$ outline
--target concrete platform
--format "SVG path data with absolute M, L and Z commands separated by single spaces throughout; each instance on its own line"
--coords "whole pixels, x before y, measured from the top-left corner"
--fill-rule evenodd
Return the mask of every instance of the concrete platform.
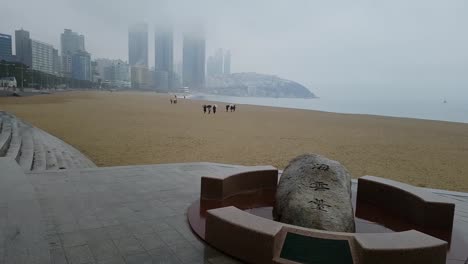
M 209 175 L 243 172 L 250 167 L 210 163 L 190 163 L 83 169 L 34 172 L 24 172 L 14 160 L 0 157 L 0 264 L 9 263 L 221 263 L 239 263 L 203 243 L 191 232 L 186 219 L 186 212 L 189 205 L 200 196 L 200 180 L 202 176 Z M 466 229 L 455 231 L 461 233 L 458 238 L 468 241 L 468 197 L 462 194 L 452 195 L 448 192 L 444 192 L 443 196 L 455 200 L 457 221 L 464 221 Z M 451 256 L 447 263 L 465 263 L 465 256 Z

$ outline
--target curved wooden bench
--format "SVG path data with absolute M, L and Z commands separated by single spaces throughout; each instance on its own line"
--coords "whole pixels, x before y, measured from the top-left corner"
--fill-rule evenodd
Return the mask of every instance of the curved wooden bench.
M 414 230 L 395 233 L 363 234 L 330 232 L 292 226 L 257 216 L 232 206 L 207 210 L 205 239 L 211 245 L 220 250 L 249 263 L 301 263 L 280 257 L 286 234 L 292 233 L 324 240 L 335 240 L 344 241 L 348 243 L 352 258 L 352 263 L 369 264 L 382 263 L 380 264 L 401 263 L 445 263 L 447 246 L 446 242 Z
M 244 201 L 248 201 L 250 206 L 255 205 L 267 204 L 270 205 L 274 203 L 278 178 L 278 170 L 271 166 L 260 166 L 255 169 L 231 175 L 206 176 L 201 178 L 201 205 L 205 208 L 216 208 L 235 204 L 239 206 Z M 255 203 L 251 204 L 253 200 Z
M 450 238 L 453 227 L 455 205 L 442 197 L 414 186 L 399 182 L 373 176 L 363 176 L 358 179 L 357 201 L 356 216 L 360 215 L 361 207 L 365 205 L 371 205 L 378 209 L 386 212 L 411 224 L 413 228 L 426 233 L 430 232 L 437 234 L 442 231 L 448 233 Z

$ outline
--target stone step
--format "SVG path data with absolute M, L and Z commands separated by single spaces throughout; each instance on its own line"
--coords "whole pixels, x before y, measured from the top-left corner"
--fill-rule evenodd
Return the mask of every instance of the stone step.
M 7 156 L 16 160 L 25 171 L 39 171 L 65 169 L 96 168 L 97 166 L 83 154 L 72 146 L 68 144 L 56 137 L 44 131 L 25 122 L 8 113 L 0 111 L 0 157 Z
M 69 152 L 67 151 L 62 151 L 62 155 L 67 168 L 70 169 L 79 168 L 79 167 L 74 161 L 71 157 Z
M 63 152 L 58 149 L 53 149 L 53 152 L 56 158 L 57 162 L 58 169 L 62 170 L 65 169 L 70 169 L 67 164 L 64 157 L 63 156 Z
M 41 137 L 42 137 L 46 160 L 46 170 L 55 170 L 59 169 L 57 159 L 55 155 L 55 146 L 51 141 L 51 140 L 47 134 L 41 130 L 40 133 Z
M 12 131 L 11 120 L 9 116 L 3 115 L 2 118 L 2 129 L 0 135 L 0 157 L 1 157 L 5 156 L 8 150 L 12 137 Z
M 42 141 L 42 137 L 39 130 L 35 129 L 32 130 L 32 134 L 34 149 L 34 156 L 32 169 L 33 171 L 37 171 L 46 170 L 46 156 L 44 148 L 44 145 Z
M 18 162 L 19 164 L 23 169 L 23 170 L 28 171 L 32 170 L 33 165 L 34 153 L 34 144 L 32 135 L 31 128 L 29 128 L 25 127 L 22 134 L 22 143 L 20 152 L 21 152 Z
M 11 119 L 12 136 L 11 138 L 10 145 L 5 156 L 11 158 L 17 161 L 19 160 L 21 146 L 22 144 L 22 138 L 21 133 L 22 135 L 22 129 L 18 124 L 16 119 Z
M 54 139 L 54 144 L 58 145 L 59 147 L 68 153 L 70 158 L 73 162 L 75 164 L 74 168 L 96 168 L 97 166 L 90 160 L 79 151 L 72 146 L 66 143 L 58 138 L 52 136 L 50 137 Z

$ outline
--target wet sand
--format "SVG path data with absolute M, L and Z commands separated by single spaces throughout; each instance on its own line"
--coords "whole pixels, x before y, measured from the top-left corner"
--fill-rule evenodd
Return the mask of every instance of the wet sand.
M 372 175 L 390 178 L 419 186 L 468 192 L 468 124 L 362 115 L 337 114 L 314 111 L 243 105 L 239 105 L 236 113 L 225 113 L 224 103 L 216 103 L 219 107 L 217 114 L 204 115 L 201 106 L 203 102 L 180 99 L 176 105 L 169 104 L 169 96 L 152 93 L 108 92 L 67 92 L 18 98 L 0 98 L 0 110 L 6 110 L 58 137 L 71 144 L 88 156 L 99 166 L 107 166 L 204 161 L 250 165 L 270 164 L 283 169 L 291 158 L 303 153 L 317 153 L 339 161 L 346 166 L 355 178 L 364 175 Z

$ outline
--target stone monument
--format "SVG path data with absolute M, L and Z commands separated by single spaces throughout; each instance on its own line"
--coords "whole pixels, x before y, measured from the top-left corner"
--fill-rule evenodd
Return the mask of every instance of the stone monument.
M 281 222 L 304 227 L 337 232 L 355 232 L 355 227 L 354 216 L 351 197 L 351 174 L 338 162 L 316 154 L 304 154 L 293 159 L 285 169 L 282 175 L 277 188 L 276 199 L 273 214 L 275 220 Z

